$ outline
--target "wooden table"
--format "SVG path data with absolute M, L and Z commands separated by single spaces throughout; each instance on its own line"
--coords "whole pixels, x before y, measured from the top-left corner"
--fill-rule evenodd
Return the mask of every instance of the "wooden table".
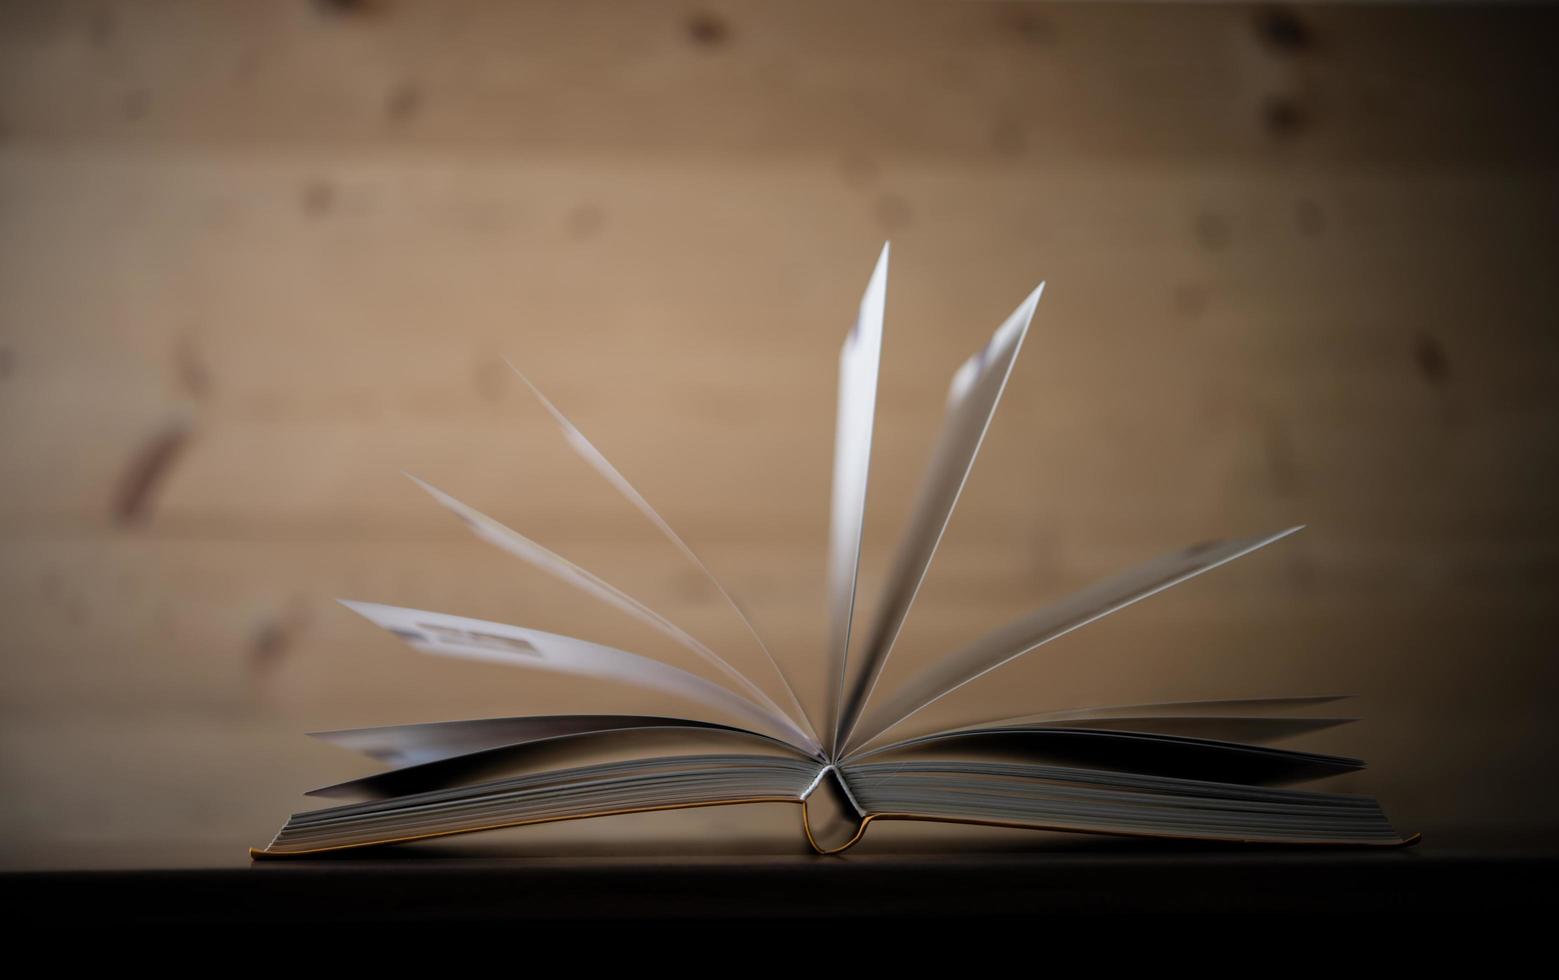
M 1365 916 L 1406 915 L 1422 921 L 1498 912 L 1507 923 L 1545 913 L 1544 893 L 1559 867 L 1553 851 L 1421 847 L 1387 852 L 1227 849 L 1090 842 L 1000 854 L 868 855 L 836 859 L 790 856 L 699 857 L 507 858 L 494 850 L 404 847 L 355 859 L 105 870 L 12 872 L 0 876 L 0 892 L 25 921 L 214 922 L 250 925 L 333 921 L 741 917 L 1049 916 L 1073 913 L 1322 913 Z

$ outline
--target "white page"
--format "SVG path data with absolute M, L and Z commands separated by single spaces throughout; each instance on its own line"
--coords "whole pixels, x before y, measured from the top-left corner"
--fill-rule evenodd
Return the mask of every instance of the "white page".
M 721 671 L 757 703 L 762 705 L 807 743 L 811 752 L 821 748 L 815 738 L 807 734 L 755 684 L 708 647 L 658 613 L 600 578 L 418 478 L 406 475 L 456 515 L 481 538 L 659 630 Z
M 536 772 L 571 768 L 602 758 L 602 753 L 627 752 L 636 757 L 668 757 L 696 750 L 765 748 L 806 755 L 790 745 L 742 728 L 688 723 L 678 726 L 659 723 L 635 728 L 622 727 L 565 733 L 551 737 L 510 742 L 470 752 L 402 766 L 309 790 L 305 795 L 320 797 L 371 797 L 386 798 L 430 791 L 488 779 L 510 777 L 519 772 Z
M 893 563 L 874 620 L 861 651 L 862 664 L 843 708 L 840 742 L 847 742 L 875 687 L 948 524 L 1013 367 L 1044 287 L 1042 282 L 997 329 L 989 341 L 956 371 L 950 386 L 942 430 L 920 485 L 916 502 Z
M 1184 715 L 1123 715 L 1110 718 L 1038 722 L 1026 727 L 1036 729 L 1072 728 L 1085 730 L 1096 729 L 1148 733 L 1249 744 L 1258 744 L 1316 732 L 1356 722 L 1358 718 L 1338 717 L 1245 716 L 1229 715 L 1207 716 Z
M 1122 715 L 1113 717 L 1034 722 L 1020 725 L 996 723 L 969 726 L 901 740 L 852 755 L 852 762 L 911 747 L 950 742 L 965 737 L 1009 738 L 1017 743 L 1037 732 L 1064 730 L 1102 731 L 1175 736 L 1252 745 L 1327 729 L 1354 722 L 1356 718 L 1211 715 Z
M 828 562 L 829 633 L 827 671 L 828 685 L 828 725 L 831 747 L 839 744 L 838 724 L 840 720 L 862 536 L 884 319 L 889 247 L 885 243 L 860 305 L 857 321 L 841 347 Z
M 1099 706 L 1049 711 L 1022 715 L 981 724 L 1012 725 L 1079 719 L 1100 719 L 1151 714 L 1159 717 L 1180 716 L 1208 717 L 1248 712 L 1259 713 L 1312 707 L 1350 699 L 1353 695 L 1325 695 L 1289 697 L 1202 699 L 1198 700 Z
M 788 720 L 711 681 L 659 661 L 587 641 L 526 628 L 427 611 L 340 599 L 342 604 L 389 631 L 421 652 L 615 681 L 686 699 L 729 714 L 758 731 L 814 754 L 816 747 Z
M 1237 713 L 1258 714 L 1301 708 L 1307 708 L 1349 699 L 1352 695 L 1327 695 L 1291 697 L 1216 699 L 1095 706 L 1030 713 L 939 729 L 905 737 L 904 742 L 926 737 L 935 737 L 973 728 L 1008 727 L 1076 721 L 1101 721 L 1123 717 L 1222 717 Z
M 1232 717 L 1240 720 L 1252 716 L 1262 717 L 1272 712 L 1308 708 L 1350 699 L 1353 695 L 1326 695 L 1289 697 L 1212 699 L 1096 706 L 1031 713 L 934 730 L 883 743 L 869 752 L 856 753 L 855 759 L 890 750 L 900 746 L 976 729 L 1014 728 L 1039 725 L 1062 726 L 1074 723 L 1082 725 L 1106 725 L 1115 720 L 1184 718 L 1207 720 Z
M 661 727 L 736 730 L 716 723 L 659 716 L 595 714 L 522 716 L 380 726 L 309 733 L 313 737 L 395 766 L 418 765 L 519 743 L 582 733 Z
M 800 723 L 816 739 L 816 733 L 789 680 L 739 602 L 725 587 L 706 564 L 621 473 L 547 397 L 514 365 L 506 361 L 517 376 L 523 381 L 560 427 L 570 448 L 601 475 L 626 499 L 631 503 L 674 544 L 691 563 L 697 567 L 737 615 L 760 649 L 783 686 L 794 713 L 790 717 Z
M 847 749 L 862 747 L 883 732 L 967 683 L 1040 646 L 1118 610 L 1235 559 L 1300 530 L 1296 527 L 1263 537 L 1207 543 L 1159 557 L 1135 569 L 1085 589 L 1057 603 L 1038 610 L 984 636 L 965 649 L 935 663 L 907 682 L 891 700 L 867 716 Z

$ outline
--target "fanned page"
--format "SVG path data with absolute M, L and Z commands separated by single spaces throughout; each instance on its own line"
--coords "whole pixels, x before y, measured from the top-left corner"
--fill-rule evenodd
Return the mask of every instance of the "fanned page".
M 1083 590 L 1051 606 L 1047 606 L 990 633 L 968 647 L 931 665 L 906 683 L 892 699 L 868 715 L 844 749 L 846 755 L 866 745 L 898 723 L 973 680 L 1049 642 L 1123 608 L 1251 552 L 1300 530 L 1298 526 L 1268 536 L 1199 545 L 1159 557 L 1133 570 Z
M 624 683 L 685 699 L 739 719 L 753 730 L 779 739 L 810 755 L 814 751 L 805 736 L 781 716 L 705 678 L 652 659 L 583 640 L 510 625 L 374 603 L 342 601 L 346 606 L 423 652 L 508 665 L 533 668 Z
M 744 691 L 748 697 L 765 708 L 775 721 L 787 728 L 810 752 L 817 753 L 822 748 L 814 737 L 805 731 L 760 688 L 707 646 L 644 604 L 609 583 L 415 476 L 406 475 L 459 518 L 482 539 L 657 629 L 713 666 Z
M 689 749 L 740 751 L 763 751 L 801 758 L 803 753 L 768 736 L 738 728 L 692 724 L 660 724 L 577 732 L 501 745 L 398 768 L 312 790 L 308 796 L 381 798 L 417 793 L 503 776 L 558 769 L 616 758 L 633 758 L 674 755 Z
M 767 738 L 745 730 L 705 721 L 662 716 L 583 714 L 575 715 L 526 716 L 384 726 L 310 733 L 314 737 L 397 768 L 370 776 L 310 791 L 309 796 L 385 795 L 388 786 L 416 786 L 410 792 L 447 784 L 451 773 L 518 765 L 542 755 L 554 760 L 570 751 L 571 745 L 587 747 L 602 740 L 627 742 L 647 748 L 659 734 L 699 733 L 710 737 Z M 1165 703 L 1084 709 L 1033 716 L 932 733 L 883 746 L 856 757 L 864 759 L 962 736 L 1046 728 L 1090 728 L 1259 743 L 1311 732 L 1353 721 L 1347 718 L 1270 716 L 1250 713 L 1304 707 L 1337 701 L 1337 696 Z
M 945 744 L 950 741 L 966 737 L 1010 733 L 1017 735 L 1060 730 L 1091 730 L 1174 736 L 1242 743 L 1257 744 L 1317 732 L 1353 722 L 1354 718 L 1318 717 L 1197 716 L 1121 715 L 1108 718 L 1036 722 L 1022 725 L 1006 724 L 979 725 L 907 739 L 862 752 L 853 757 L 859 759 L 918 745 Z
M 739 618 L 783 687 L 796 721 L 800 723 L 815 742 L 817 734 L 791 683 L 741 604 L 700 557 L 632 484 L 583 433 L 523 372 L 509 362 L 509 367 L 525 384 L 562 430 L 568 446 L 650 521 L 702 574 Z
M 1222 699 L 1207 699 L 1100 706 L 1046 711 L 997 720 L 989 724 L 1015 724 L 1072 719 L 1085 719 L 1135 715 L 1216 717 L 1239 713 L 1267 714 L 1271 712 L 1310 708 L 1351 699 L 1352 695 L 1324 695 L 1316 696 Z
M 1291 782 L 1353 772 L 1364 766 L 1359 759 L 1316 754 L 1222 740 L 1168 734 L 1101 729 L 1034 726 L 1010 729 L 973 729 L 933 739 L 910 741 L 880 755 L 864 753 L 851 759 L 851 764 L 888 757 L 909 758 L 931 754 L 994 760 L 1008 758 L 1048 762 L 1088 769 L 1121 770 L 1223 782 L 1256 783 Z
M 861 651 L 862 662 L 842 711 L 840 743 L 848 742 L 865 703 L 869 700 L 945 531 L 1001 397 L 1044 288 L 1041 283 L 998 328 L 988 342 L 959 368 L 951 382 L 943 427 L 922 480 L 912 515 L 904 532 L 875 616 Z
M 592 714 L 525 716 L 383 726 L 309 733 L 313 737 L 394 766 L 413 766 L 526 742 L 576 734 L 667 726 L 738 730 L 710 722 L 659 716 Z
M 1351 718 L 1316 718 L 1297 716 L 1273 716 L 1273 712 L 1310 708 L 1347 699 L 1346 695 L 1278 698 L 1222 699 L 1102 706 L 1042 712 L 937 730 L 911 736 L 857 753 L 856 758 L 864 758 L 903 746 L 979 730 L 1039 727 L 1087 727 L 1158 731 L 1244 741 L 1260 741 L 1319 729 L 1356 720 Z
M 831 751 L 842 743 L 839 731 L 858 573 L 884 321 L 889 249 L 885 244 L 863 297 L 856 321 L 841 350 L 831 504 L 828 568 L 829 620 L 827 674 L 827 725 Z

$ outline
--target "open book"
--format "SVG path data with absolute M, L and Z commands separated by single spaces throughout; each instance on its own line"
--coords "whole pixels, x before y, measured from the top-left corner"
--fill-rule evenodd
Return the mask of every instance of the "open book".
M 799 804 L 803 833 L 818 853 L 838 853 L 858 842 L 874 820 L 924 820 L 1103 834 L 1269 843 L 1390 846 L 1406 844 L 1371 797 L 1280 788 L 1285 784 L 1358 770 L 1359 760 L 1275 748 L 1266 743 L 1348 721 L 1301 712 L 1337 698 L 1310 697 L 1141 704 L 1050 712 L 893 740 L 890 731 L 974 680 L 1082 626 L 1281 539 L 1299 529 L 1197 546 L 1162 556 L 999 627 L 889 691 L 877 684 L 954 509 L 1040 300 L 1041 284 L 953 375 L 943 424 L 878 605 L 863 622 L 854 613 L 890 254 L 884 246 L 841 354 L 827 575 L 829 614 L 826 715 L 812 719 L 751 622 L 705 564 L 625 478 L 541 392 L 525 381 L 560 427 L 569 445 L 669 539 L 741 618 L 766 666 L 765 676 L 751 678 L 685 630 L 596 575 L 419 480 L 424 489 L 488 542 L 653 627 L 707 665 L 708 676 L 630 652 L 540 630 L 365 602 L 344 604 L 423 652 L 631 684 L 699 708 L 704 717 L 569 714 L 513 717 L 323 732 L 316 736 L 370 756 L 390 767 L 373 775 L 313 791 L 313 795 L 357 800 L 292 816 L 259 857 L 297 856 L 536 823 L 655 810 L 760 802 Z

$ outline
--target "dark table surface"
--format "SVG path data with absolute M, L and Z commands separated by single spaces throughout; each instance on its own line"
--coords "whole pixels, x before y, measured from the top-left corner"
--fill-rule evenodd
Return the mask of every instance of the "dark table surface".
M 856 853 L 836 859 L 801 855 L 683 856 L 672 855 L 514 856 L 501 848 L 477 845 L 378 849 L 345 859 L 207 863 L 120 860 L 120 866 L 0 871 L 0 893 L 20 921 L 88 920 L 265 923 L 413 919 L 489 920 L 617 917 L 1024 916 L 1066 913 L 1275 913 L 1402 914 L 1425 920 L 1493 911 L 1511 917 L 1547 914 L 1559 853 L 1543 846 L 1496 841 L 1479 847 L 1457 841 L 1384 851 L 1241 848 L 1088 839 L 1001 853 Z

